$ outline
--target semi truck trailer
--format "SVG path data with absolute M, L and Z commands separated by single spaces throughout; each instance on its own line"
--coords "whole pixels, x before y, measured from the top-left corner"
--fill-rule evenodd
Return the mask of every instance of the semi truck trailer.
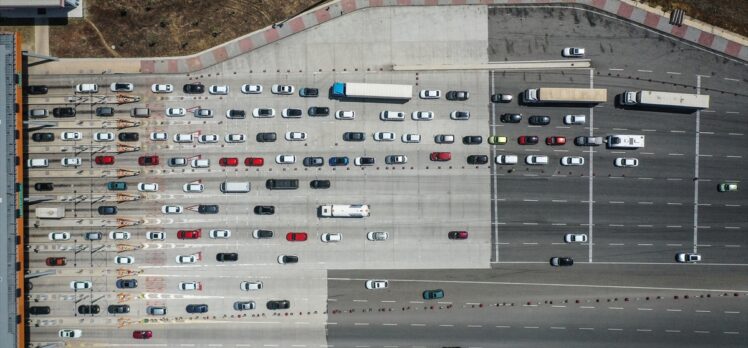
M 385 99 L 393 99 L 408 100 L 412 98 L 412 85 L 386 84 L 362 83 L 355 83 L 335 82 L 332 87 L 332 96 L 335 98 L 362 98 Z
M 606 138 L 607 148 L 622 148 L 633 149 L 640 148 L 645 146 L 645 135 L 609 135 Z
M 368 217 L 370 214 L 368 205 L 362 204 L 347 205 L 341 204 L 330 204 L 328 205 L 321 205 L 319 208 L 319 215 L 322 217 L 352 217 L 357 218 Z
M 36 207 L 35 210 L 35 214 L 37 218 L 46 219 L 60 219 L 65 217 L 65 207 Z
M 708 95 L 693 94 L 651 91 L 627 91 L 622 94 L 621 99 L 622 104 L 631 106 L 638 105 L 649 106 L 670 107 L 696 109 L 704 109 L 709 108 L 710 96 Z
M 542 88 L 527 89 L 523 94 L 524 103 L 574 103 L 593 104 L 607 102 L 607 89 L 577 88 L 554 88 L 540 87 Z

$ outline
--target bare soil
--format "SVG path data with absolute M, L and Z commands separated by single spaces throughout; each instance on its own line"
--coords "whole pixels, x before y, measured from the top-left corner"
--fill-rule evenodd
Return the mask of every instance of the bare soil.
M 669 12 L 675 9 L 680 9 L 684 10 L 686 15 L 699 20 L 739 34 L 743 36 L 748 36 L 748 0 L 637 0 L 640 2 L 655 6 L 662 7 L 664 11 Z

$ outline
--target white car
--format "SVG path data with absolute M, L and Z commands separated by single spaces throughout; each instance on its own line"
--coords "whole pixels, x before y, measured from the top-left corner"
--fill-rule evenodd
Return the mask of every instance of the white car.
M 70 238 L 70 233 L 66 232 L 52 232 L 50 233 L 49 234 L 49 239 L 53 241 L 62 240 L 69 240 Z
M 450 118 L 454 120 L 468 120 L 470 117 L 470 112 L 468 111 L 454 111 L 450 113 Z
M 421 99 L 439 99 L 441 96 L 441 91 L 439 90 L 421 90 L 419 95 Z
M 584 243 L 588 241 L 588 238 L 586 234 L 566 234 L 563 240 L 567 243 Z
M 114 263 L 117 264 L 130 264 L 134 263 L 134 257 L 130 256 L 116 256 L 114 259 Z
M 199 108 L 194 110 L 194 116 L 200 118 L 212 118 L 214 114 L 213 111 L 214 110 L 208 109 Z
M 338 110 L 335 115 L 336 120 L 337 119 L 344 120 L 353 120 L 355 117 L 355 111 Z
M 389 111 L 385 110 L 380 113 L 380 119 L 384 121 L 403 121 L 405 118 L 405 114 L 404 112 L 396 111 Z
M 307 139 L 307 134 L 304 132 L 294 132 L 288 131 L 290 132 L 286 132 L 285 137 L 286 140 L 291 141 L 303 141 Z
M 210 94 L 217 95 L 225 95 L 229 93 L 229 87 L 226 85 L 211 85 L 208 90 Z
M 187 183 L 183 185 L 183 191 L 187 193 L 198 193 L 203 192 L 204 188 L 204 185 L 200 183 Z
M 209 237 L 215 239 L 225 239 L 230 238 L 231 234 L 231 230 L 225 230 L 213 229 L 209 231 Z
M 548 164 L 548 156 L 542 155 L 527 155 L 525 159 L 525 163 L 529 165 L 543 165 Z
M 276 84 L 272 86 L 271 91 L 272 93 L 276 94 L 289 95 L 293 94 L 295 90 L 294 86 L 290 85 L 284 85 Z
M 184 108 L 167 108 L 165 112 L 166 116 L 171 117 L 176 117 L 185 116 L 186 114 L 186 109 Z
M 185 291 L 200 290 L 202 289 L 202 284 L 199 282 L 193 281 L 191 282 L 179 282 L 178 288 L 181 290 Z
M 264 88 L 260 85 L 244 84 L 241 87 L 241 92 L 247 94 L 258 94 L 262 93 L 263 89 Z
M 518 156 L 514 155 L 500 155 L 496 156 L 495 161 L 498 164 L 517 164 L 518 162 Z
M 563 49 L 562 54 L 563 57 L 570 57 L 579 58 L 584 57 L 585 53 L 585 49 L 583 48 L 569 47 Z
M 253 117 L 258 118 L 270 118 L 275 116 L 275 110 L 272 108 L 257 108 L 253 109 Z
M 563 119 L 564 124 L 569 125 L 584 125 L 586 122 L 586 115 L 565 115 Z
M 383 241 L 388 239 L 388 233 L 386 232 L 377 232 L 373 231 L 367 233 L 367 239 L 371 241 Z
M 279 164 L 291 164 L 295 163 L 295 156 L 293 155 L 278 155 L 276 158 L 276 163 Z
M 193 159 L 191 162 L 191 167 L 194 168 L 206 168 L 210 167 L 210 160 L 208 159 Z
M 179 264 L 183 264 L 187 263 L 189 264 L 196 263 L 197 259 L 194 255 L 180 255 L 176 256 L 176 262 Z
M 616 158 L 614 163 L 616 167 L 637 167 L 638 165 L 638 159 L 636 158 Z
M 579 156 L 563 156 L 560 161 L 561 165 L 566 166 L 580 166 L 584 165 L 585 161 L 583 157 Z
M 83 163 L 82 162 L 81 158 L 77 157 L 65 157 L 61 159 L 61 165 L 66 167 L 71 166 L 79 166 Z
M 126 231 L 110 231 L 109 235 L 109 239 L 114 240 L 129 240 L 131 237 L 131 233 Z
M 80 338 L 82 335 L 82 330 L 76 329 L 62 329 L 58 331 L 58 336 L 61 338 Z
M 157 192 L 159 189 L 159 185 L 156 183 L 138 183 L 137 188 L 139 191 L 144 192 Z
M 407 156 L 403 155 L 389 155 L 385 157 L 385 162 L 388 164 L 403 164 L 407 163 L 408 159 Z
M 183 207 L 178 205 L 163 205 L 161 209 L 162 213 L 167 214 L 181 214 L 183 211 Z
M 342 234 L 338 233 L 323 233 L 320 238 L 322 242 L 326 243 L 335 242 L 340 242 L 342 239 Z
M 114 141 L 115 138 L 113 133 L 111 132 L 98 132 L 94 134 L 94 140 L 100 142 L 109 142 Z
M 131 83 L 121 83 L 115 82 L 110 85 L 110 90 L 114 92 L 132 92 L 134 89 L 134 85 Z
M 179 133 L 174 135 L 173 140 L 176 143 L 192 143 L 193 141 L 193 134 L 189 133 L 185 134 L 179 134 Z
M 87 289 L 92 288 L 92 284 L 93 285 L 91 281 L 72 281 L 70 284 L 70 288 L 75 290 L 80 289 Z
M 152 92 L 155 93 L 172 93 L 173 91 L 173 85 L 169 84 L 153 84 L 151 88 Z
M 61 140 L 68 141 L 73 141 L 82 140 L 82 133 L 80 132 L 62 132 L 60 138 L 61 136 Z
M 166 132 L 152 132 L 150 135 L 150 139 L 153 141 L 166 141 L 168 138 L 168 136 Z
M 240 289 L 245 291 L 256 290 L 261 290 L 263 287 L 263 282 L 259 281 L 242 281 L 240 284 Z
M 390 132 L 378 132 L 374 133 L 373 137 L 375 141 L 394 141 L 396 137 L 394 133 Z
M 146 234 L 147 241 L 148 240 L 165 240 L 165 233 L 160 231 L 148 231 Z
M 421 136 L 418 134 L 403 134 L 401 139 L 403 143 L 420 143 L 421 139 Z
M 219 138 L 217 134 L 203 134 L 198 137 L 198 142 L 203 144 L 210 143 L 216 143 L 219 139 Z
M 675 260 L 680 263 L 689 263 L 700 262 L 702 259 L 700 254 L 682 252 L 675 254 Z
M 373 290 L 380 289 L 384 289 L 388 287 L 388 281 L 386 280 L 367 280 L 365 283 L 365 287 L 368 289 Z
M 246 135 L 241 133 L 236 133 L 238 134 L 227 134 L 225 137 L 225 141 L 228 143 L 242 143 L 246 141 Z
M 433 120 L 434 114 L 432 111 L 414 111 L 411 116 L 413 120 L 419 120 L 426 121 Z

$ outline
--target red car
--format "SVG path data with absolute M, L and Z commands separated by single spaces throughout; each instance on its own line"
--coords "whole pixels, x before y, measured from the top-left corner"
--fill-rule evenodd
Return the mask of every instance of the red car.
M 231 158 L 224 157 L 219 159 L 219 165 L 224 166 L 237 166 L 239 162 L 238 159 L 239 158 L 235 158 L 231 157 Z
M 144 166 L 154 165 L 158 165 L 159 163 L 159 156 L 155 155 L 151 155 L 149 156 L 143 156 L 139 157 L 138 161 L 139 165 Z
M 177 233 L 177 238 L 180 239 L 199 239 L 201 235 L 201 230 L 197 229 L 199 230 L 179 230 Z
M 566 138 L 562 136 L 552 136 L 546 138 L 546 144 L 549 145 L 564 145 L 566 142 Z
M 264 159 L 259 157 L 246 157 L 244 163 L 247 166 L 263 166 L 264 164 Z
M 466 231 L 450 231 L 448 234 L 448 238 L 451 239 L 458 239 L 462 240 L 464 239 L 468 239 L 468 232 Z
M 287 241 L 306 241 L 307 239 L 307 233 L 303 232 L 288 232 L 286 236 Z
M 538 136 L 522 136 L 518 137 L 518 144 L 523 145 L 532 145 L 537 144 L 539 140 Z
M 99 165 L 113 165 L 115 162 L 115 158 L 112 156 L 96 156 L 95 159 L 95 163 Z
M 132 337 L 135 339 L 148 339 L 152 338 L 152 331 L 150 330 L 136 330 L 138 331 L 133 331 Z
M 66 258 L 64 257 L 48 257 L 46 260 L 46 265 L 49 266 L 65 266 L 66 264 Z
M 430 155 L 430 159 L 433 161 L 449 161 L 451 158 L 451 153 L 449 152 L 432 152 Z

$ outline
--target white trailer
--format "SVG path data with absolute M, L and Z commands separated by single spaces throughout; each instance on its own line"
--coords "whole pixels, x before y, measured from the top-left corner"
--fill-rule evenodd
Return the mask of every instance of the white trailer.
M 337 82 L 333 84 L 332 91 L 333 97 L 342 98 L 367 98 L 390 99 L 403 99 L 408 100 L 412 98 L 412 85 L 385 84 L 365 83 L 349 83 Z
M 331 204 L 329 205 L 321 205 L 319 208 L 319 215 L 322 217 L 353 217 L 357 218 L 368 217 L 370 214 L 368 205 L 362 204 L 347 205 L 339 204 Z
M 556 88 L 540 87 L 542 88 L 527 89 L 523 94 L 524 103 L 575 103 L 592 104 L 607 102 L 607 89 L 577 88 Z
M 633 149 L 640 148 L 645 146 L 645 135 L 608 135 L 606 138 L 607 148 L 616 148 Z
M 627 91 L 622 94 L 621 101 L 623 105 L 639 105 L 648 106 L 671 107 L 695 109 L 704 109 L 709 108 L 710 96 L 701 94 L 673 93 L 669 92 L 649 91 Z
M 43 219 L 60 219 L 65 217 L 65 207 L 36 207 L 35 210 L 35 217 Z

